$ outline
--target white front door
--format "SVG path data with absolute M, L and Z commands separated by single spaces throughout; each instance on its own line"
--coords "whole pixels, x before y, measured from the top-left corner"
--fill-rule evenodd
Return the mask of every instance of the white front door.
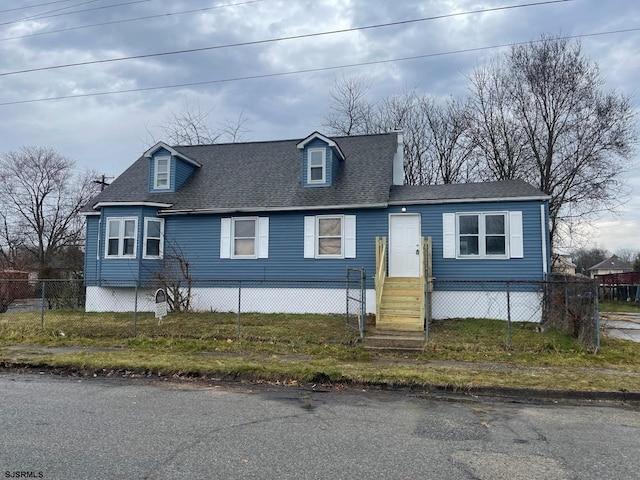
M 420 215 L 414 214 L 393 214 L 389 216 L 389 277 L 420 277 L 420 255 L 419 255 L 421 231 L 420 224 Z

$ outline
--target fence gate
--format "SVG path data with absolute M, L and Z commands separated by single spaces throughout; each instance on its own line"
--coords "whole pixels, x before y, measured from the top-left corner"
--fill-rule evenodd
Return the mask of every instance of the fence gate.
M 347 267 L 346 272 L 346 324 L 359 332 L 361 339 L 364 339 L 366 327 L 366 273 L 364 268 Z

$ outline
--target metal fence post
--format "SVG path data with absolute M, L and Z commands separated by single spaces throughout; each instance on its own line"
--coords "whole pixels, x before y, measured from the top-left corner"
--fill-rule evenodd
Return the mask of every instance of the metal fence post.
M 346 301 L 345 324 L 349 326 L 349 316 L 350 294 L 350 269 L 348 266 L 346 269 L 346 278 L 345 282 L 346 292 Z
M 137 335 L 137 325 L 138 303 L 138 287 L 139 283 L 140 282 L 136 281 L 134 292 L 134 306 L 133 327 L 133 336 L 136 337 Z
M 507 307 L 507 347 L 511 349 L 511 316 L 510 293 L 510 283 L 506 282 Z
M 594 310 L 595 332 L 595 349 L 594 353 L 598 353 L 600 348 L 600 328 L 599 305 L 599 297 L 598 292 L 599 286 L 597 277 L 594 281 L 594 290 L 593 294 L 594 298 Z
M 237 323 L 237 331 L 238 335 L 240 334 L 241 326 L 241 298 L 242 286 L 242 282 L 240 279 L 238 282 L 238 302 Z
M 364 267 L 361 272 L 361 330 L 360 335 L 361 333 L 361 339 L 365 339 L 367 314 L 366 309 L 366 273 Z
M 41 328 L 45 329 L 44 328 L 44 319 L 45 303 L 45 299 L 46 281 L 42 279 L 41 294 Z

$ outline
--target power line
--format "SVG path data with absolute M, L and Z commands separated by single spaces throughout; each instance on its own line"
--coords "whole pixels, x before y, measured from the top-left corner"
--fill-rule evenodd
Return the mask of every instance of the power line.
M 221 5 L 177 12 L 171 12 L 127 19 L 124 19 L 81 26 L 72 27 L 61 29 L 34 33 L 11 37 L 0 38 L 0 42 L 10 40 L 26 38 L 30 37 L 83 29 L 109 25 L 159 18 L 170 16 L 175 16 L 184 14 L 197 13 L 208 11 L 216 9 L 243 5 L 261 2 L 265 0 L 250 0 L 248 1 Z
M 83 29 L 138 21 L 164 17 L 203 12 L 217 9 L 243 5 L 261 2 L 265 0 L 249 0 L 243 2 L 219 5 L 190 10 L 175 12 L 171 12 L 140 17 L 131 18 L 99 23 L 53 30 L 10 37 L 0 38 L 0 42 L 5 41 L 32 37 Z M 62 0 L 66 2 L 70 0 Z
M 47 14 L 57 12 L 71 8 L 97 2 L 98 0 L 89 0 L 78 4 L 68 6 L 45 12 L 41 12 L 40 14 L 36 14 L 28 17 L 24 17 L 20 19 L 10 21 L 2 23 L 0 23 L 0 26 L 23 22 L 36 19 L 43 18 L 48 18 L 41 16 Z
M 44 3 L 36 4 L 25 6 L 12 8 L 10 9 L 0 10 L 0 13 L 4 13 L 32 8 L 49 5 L 68 2 L 72 0 L 58 0 L 56 1 L 52 1 Z
M 445 56 L 464 53 L 476 52 L 541 42 L 542 40 L 524 41 L 443 52 L 434 53 L 398 58 L 339 65 L 292 71 L 256 75 L 187 83 L 111 91 L 69 95 L 36 99 L 20 100 L 0 103 L 0 106 L 4 106 L 60 100 L 79 98 L 93 97 L 167 89 L 199 86 L 249 80 L 272 78 L 350 68 L 421 59 Z M 640 31 L 640 27 L 629 29 L 558 37 L 559 40 L 566 40 Z
M 469 11 L 393 22 L 321 32 L 266 39 L 253 41 L 196 48 L 131 56 L 72 63 L 27 69 L 23 70 L 0 73 L 0 77 L 5 76 L 58 69 L 116 62 L 130 60 L 182 54 L 245 46 L 256 45 L 307 38 L 374 29 L 378 28 L 410 24 L 446 18 L 514 9 L 519 8 L 567 2 L 573 0 L 548 0 L 540 2 L 489 8 Z
M 49 15 L 46 14 L 86 4 L 93 3 L 99 0 L 91 0 L 89 1 L 55 10 L 20 19 L 2 23 L 0 25 L 1 26 L 32 20 L 38 20 L 81 13 L 91 11 L 100 10 L 135 4 L 149 2 L 154 0 L 137 0 L 116 4 L 73 11 L 73 12 L 60 13 Z

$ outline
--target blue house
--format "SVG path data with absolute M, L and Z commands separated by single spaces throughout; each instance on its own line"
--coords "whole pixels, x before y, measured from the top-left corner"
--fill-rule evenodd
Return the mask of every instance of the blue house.
M 403 136 L 399 133 L 330 138 L 315 131 L 305 139 L 194 146 L 170 146 L 160 142 L 148 150 L 82 211 L 86 218 L 85 278 L 88 310 L 132 310 L 135 288 L 152 288 L 154 274 L 165 265 L 170 250 L 188 260 L 193 279 L 292 280 L 266 292 L 256 286 L 254 311 L 329 312 L 340 298 L 344 304 L 344 289 L 310 288 L 295 306 L 288 300 L 297 280 L 343 280 L 347 266 L 367 269 L 367 312 L 375 313 L 378 326 L 419 331 L 424 326 L 424 298 L 432 276 L 437 279 L 431 296 L 433 316 L 500 317 L 487 306 L 478 305 L 472 284 L 446 282 L 470 280 L 542 280 L 549 269 L 548 197 L 521 180 L 468 184 L 415 186 L 403 185 Z M 193 309 L 233 310 L 233 297 L 218 286 L 203 287 L 217 290 L 215 295 L 198 295 Z M 539 320 L 540 313 L 532 307 L 523 320 Z M 539 292 L 522 290 L 518 295 L 531 297 L 533 306 Z M 242 297 L 251 302 L 251 291 Z

